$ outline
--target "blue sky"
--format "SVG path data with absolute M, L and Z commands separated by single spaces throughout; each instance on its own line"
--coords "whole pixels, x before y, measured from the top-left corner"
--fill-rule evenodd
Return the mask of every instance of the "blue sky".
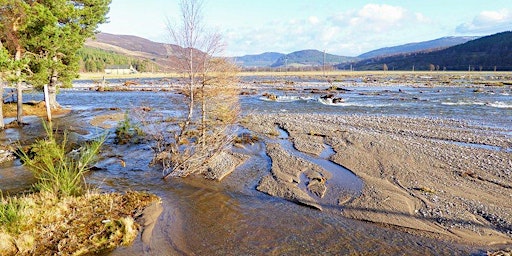
M 512 0 L 392 0 L 385 1 L 373 0 L 240 0 L 204 0 L 203 20 L 209 28 L 219 31 L 227 45 L 223 55 L 230 56 L 238 56 L 248 54 L 256 54 L 272 51 L 284 53 L 307 49 L 325 50 L 330 53 L 348 56 L 355 56 L 371 50 L 413 42 L 425 41 L 447 36 L 474 36 L 487 35 L 503 31 L 512 30 Z M 100 26 L 99 31 L 108 33 L 140 36 L 157 42 L 172 43 L 166 29 L 167 18 L 172 20 L 179 16 L 179 0 L 112 0 L 109 16 L 109 23 Z

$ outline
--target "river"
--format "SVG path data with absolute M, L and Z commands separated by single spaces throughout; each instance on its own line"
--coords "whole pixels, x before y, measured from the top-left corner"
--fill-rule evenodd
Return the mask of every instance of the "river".
M 270 161 L 264 152 L 265 145 L 261 143 L 254 146 L 250 159 L 222 182 L 208 181 L 200 179 L 161 179 L 161 169 L 148 166 L 152 156 L 152 150 L 145 144 L 117 146 L 113 144 L 112 131 L 108 138 L 102 161 L 97 165 L 98 169 L 87 176 L 88 183 L 104 191 L 142 190 L 154 193 L 162 198 L 164 209 L 154 230 L 151 244 L 146 245 L 139 240 L 129 247 L 122 247 L 107 254 L 112 255 L 209 255 L 344 255 L 348 254 L 455 255 L 484 254 L 484 249 L 416 236 L 403 231 L 345 218 L 334 211 L 319 211 L 267 195 L 254 190 L 260 178 L 270 171 Z M 343 97 L 343 102 L 335 105 L 322 103 L 319 98 L 323 93 L 311 93 L 310 88 L 327 88 L 327 84 L 310 83 L 293 90 L 278 90 L 271 86 L 266 87 L 257 93 L 243 96 L 240 101 L 244 115 L 261 112 L 315 113 L 422 117 L 463 120 L 477 126 L 502 128 L 505 134 L 512 137 L 512 100 L 510 87 L 487 88 L 482 92 L 475 92 L 474 88 L 455 87 L 415 88 L 403 86 L 387 87 L 344 87 L 344 91 L 335 91 L 336 97 Z M 58 98 L 60 104 L 73 110 L 70 115 L 57 119 L 58 126 L 73 128 L 72 136 L 83 139 L 89 139 L 104 133 L 103 129 L 93 127 L 88 123 L 94 115 L 106 114 L 127 111 L 139 106 L 148 106 L 153 111 L 176 116 L 181 110 L 176 107 L 183 100 L 182 96 L 171 92 L 100 92 L 74 89 L 62 91 Z M 30 186 L 30 178 L 18 164 L 2 166 L 0 173 L 2 190 L 8 185 L 11 191 L 21 190 Z M 261 96 L 264 91 L 277 95 L 277 101 L 270 101 Z M 9 129 L 1 134 L 4 141 L 11 137 L 14 132 Z M 40 94 L 26 96 L 37 100 Z

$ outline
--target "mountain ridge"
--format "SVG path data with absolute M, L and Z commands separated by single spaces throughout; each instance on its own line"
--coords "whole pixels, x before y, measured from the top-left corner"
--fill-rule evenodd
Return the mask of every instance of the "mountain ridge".
M 411 56 L 427 56 L 428 53 L 442 51 L 462 44 L 457 43 L 467 41 L 463 44 L 481 39 L 477 37 L 444 37 L 436 39 L 422 42 L 412 43 L 391 47 L 382 48 L 367 52 L 355 57 L 342 56 L 326 53 L 313 49 L 297 51 L 287 54 L 276 52 L 266 52 L 261 54 L 247 55 L 231 58 L 243 68 L 262 67 L 275 68 L 284 67 L 293 67 L 333 65 L 342 69 L 347 69 L 351 63 L 355 68 L 372 70 L 381 69 L 384 63 L 391 69 L 406 69 L 405 66 L 413 66 L 409 63 L 398 64 L 399 61 L 404 62 L 404 59 Z M 174 44 L 157 43 L 141 37 L 129 35 L 118 35 L 106 33 L 98 33 L 95 39 L 90 39 L 86 41 L 85 46 L 116 53 L 139 59 L 147 60 L 156 64 L 161 71 L 173 71 L 178 62 L 177 54 L 184 49 Z M 417 59 L 416 67 L 420 69 L 425 69 L 425 65 L 429 65 Z M 443 64 L 430 63 L 438 66 L 443 69 Z M 457 58 L 452 53 L 451 58 Z M 478 39 L 469 40 L 473 38 Z
M 353 57 L 341 56 L 327 53 L 312 49 L 307 49 L 293 52 L 282 56 L 274 62 L 271 66 L 273 68 L 286 66 L 290 67 L 311 66 L 318 66 L 329 65 L 329 66 L 337 64 L 349 62 L 355 59 Z
M 232 57 L 233 60 L 234 58 L 235 63 L 244 67 L 264 67 L 271 66 L 276 60 L 285 55 L 286 54 L 275 52 L 263 52 L 265 53 L 257 54 L 253 54 L 236 57 Z
M 458 37 L 454 36 L 448 36 L 426 41 L 417 42 L 409 43 L 401 45 L 386 47 L 381 48 L 364 53 L 358 56 L 359 58 L 363 59 L 367 59 L 376 57 L 380 57 L 389 56 L 397 54 L 403 54 L 413 52 L 417 52 L 430 50 L 447 48 L 453 46 L 465 43 L 472 40 L 480 38 L 476 36 L 462 36 Z
M 493 70 L 508 71 L 512 70 L 512 31 L 506 31 L 478 38 L 464 43 L 440 50 L 416 52 L 396 55 L 385 57 L 378 57 L 364 60 L 350 64 L 358 70 L 382 70 L 385 64 L 387 68 L 395 70 L 476 70 Z M 341 69 L 347 69 L 348 65 L 338 65 L 337 67 Z

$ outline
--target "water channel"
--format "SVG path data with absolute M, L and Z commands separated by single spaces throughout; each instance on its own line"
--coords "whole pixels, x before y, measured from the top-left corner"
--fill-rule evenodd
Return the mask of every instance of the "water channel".
M 221 182 L 207 181 L 200 179 L 161 179 L 161 169 L 149 166 L 153 151 L 145 144 L 117 146 L 112 143 L 114 136 L 110 133 L 102 162 L 97 165 L 98 170 L 90 173 L 87 178 L 90 184 L 104 191 L 144 190 L 156 194 L 162 198 L 164 210 L 154 230 L 151 244 L 144 244 L 139 239 L 131 247 L 122 247 L 106 254 L 123 256 L 147 254 L 152 255 L 315 255 L 378 254 L 397 255 L 484 255 L 484 249 L 416 236 L 409 233 L 364 222 L 348 219 L 331 211 L 319 211 L 258 192 L 255 188 L 260 178 L 269 173 L 271 161 L 265 153 L 265 143 L 258 143 L 244 150 L 251 158 Z M 400 92 L 395 88 L 348 88 L 352 91 L 343 95 L 346 100 L 344 106 L 326 106 L 311 98 L 300 98 L 285 102 L 270 102 L 261 100 L 259 95 L 246 96 L 240 100 L 245 114 L 260 112 L 305 112 L 351 114 L 426 116 L 441 118 L 456 118 L 465 119 L 479 125 L 503 128 L 505 133 L 510 132 L 512 111 L 512 101 L 507 90 L 477 95 L 463 88 L 422 89 L 404 88 Z M 55 121 L 62 127 L 69 127 L 76 139 L 89 139 L 103 133 L 103 129 L 92 127 L 89 122 L 93 115 L 116 113 L 141 105 L 150 106 L 153 110 L 172 115 L 176 110 L 172 106 L 183 98 L 171 92 L 101 92 L 74 90 L 64 91 L 58 97 L 61 104 L 74 110 L 70 114 Z M 286 137 L 286 133 L 281 133 L 281 145 L 289 152 L 322 166 L 335 174 L 334 183 L 356 195 L 363 185 L 349 170 L 331 171 L 340 167 L 322 157 L 314 157 L 296 151 Z M 30 186 L 31 176 L 17 162 L 1 166 L 0 177 L 1 190 L 20 191 Z M 0 137 L 5 142 L 13 138 L 23 138 L 23 134 L 7 129 Z M 302 92 L 273 92 L 287 96 L 302 97 Z M 119 162 L 120 158 L 126 163 L 124 167 Z

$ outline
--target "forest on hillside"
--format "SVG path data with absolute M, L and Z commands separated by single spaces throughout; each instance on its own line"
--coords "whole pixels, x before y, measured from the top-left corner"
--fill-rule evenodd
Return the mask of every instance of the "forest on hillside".
M 419 52 L 397 55 L 388 57 L 374 58 L 355 63 L 354 62 L 353 67 L 359 70 L 382 70 L 387 68 L 390 70 L 451 70 L 460 71 L 464 70 L 475 71 L 512 71 L 512 32 L 504 32 L 493 35 L 484 37 L 462 44 L 438 51 Z M 348 68 L 348 65 L 340 65 L 339 68 Z
M 142 72 L 146 72 L 150 71 L 154 68 L 154 64 L 150 61 L 146 59 L 139 59 L 130 57 L 110 51 L 87 47 L 83 47 L 78 53 L 80 60 L 79 64 L 80 66 L 80 72 L 103 72 L 106 66 L 111 65 L 132 65 L 137 71 Z

